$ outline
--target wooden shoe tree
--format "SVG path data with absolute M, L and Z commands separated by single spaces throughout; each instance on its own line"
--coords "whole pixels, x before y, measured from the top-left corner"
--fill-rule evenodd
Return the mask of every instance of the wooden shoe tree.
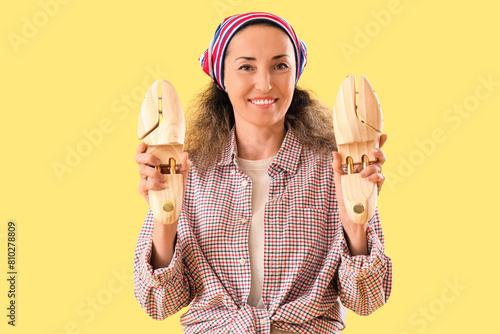
M 382 113 L 377 96 L 368 80 L 362 75 L 360 76 L 359 91 L 356 90 L 356 79 L 355 75 L 349 75 L 343 81 L 338 91 L 335 103 L 333 122 L 336 141 L 341 158 L 343 166 L 347 166 L 348 173 L 341 177 L 344 202 L 350 218 L 357 223 L 364 224 L 372 217 L 375 211 L 378 191 L 377 184 L 360 177 L 358 173 L 354 173 L 354 165 L 362 164 L 366 167 L 377 160 L 371 153 L 373 148 L 378 148 L 381 133 L 383 126 Z
M 165 188 L 161 190 L 149 190 L 149 201 L 155 219 L 164 224 L 170 224 L 176 222 L 180 214 L 183 196 L 183 176 L 177 173 L 180 165 L 180 158 L 182 153 L 185 134 L 185 121 L 182 106 L 177 93 L 173 86 L 167 80 L 156 80 L 148 90 L 142 104 L 138 121 L 138 137 L 148 145 L 147 152 L 156 155 L 161 161 L 161 165 L 156 167 L 165 177 Z

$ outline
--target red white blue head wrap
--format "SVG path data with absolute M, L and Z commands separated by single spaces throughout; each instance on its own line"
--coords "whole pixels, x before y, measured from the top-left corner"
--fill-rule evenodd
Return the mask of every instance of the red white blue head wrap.
M 236 15 L 226 18 L 218 27 L 210 43 L 209 47 L 201 56 L 199 60 L 205 73 L 208 74 L 220 89 L 225 90 L 222 74 L 224 57 L 231 38 L 243 27 L 252 21 L 259 20 L 264 20 L 273 23 L 287 33 L 291 40 L 294 48 L 296 59 L 296 84 L 302 73 L 307 62 L 307 52 L 306 45 L 298 38 L 293 29 L 283 18 L 269 13 L 261 12 L 250 12 Z

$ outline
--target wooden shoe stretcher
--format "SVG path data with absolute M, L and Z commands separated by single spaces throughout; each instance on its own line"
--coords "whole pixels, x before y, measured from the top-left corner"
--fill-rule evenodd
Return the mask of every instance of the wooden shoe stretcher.
M 185 134 L 185 120 L 181 102 L 175 89 L 168 81 L 160 79 L 154 82 L 148 90 L 142 104 L 138 121 L 138 137 L 148 145 L 147 152 L 156 156 L 161 160 L 161 164 L 155 167 L 165 176 L 165 188 L 161 190 L 149 190 L 148 195 L 151 209 L 156 220 L 164 224 L 170 224 L 176 222 L 180 214 L 183 196 L 183 176 L 177 173 L 179 169 Z
M 343 197 L 347 212 L 350 218 L 357 223 L 364 224 L 372 217 L 375 211 L 378 191 L 377 184 L 360 177 L 359 173 L 354 173 L 354 165 L 361 164 L 365 167 L 377 160 L 371 152 L 373 148 L 378 148 L 383 125 L 382 113 L 378 99 L 369 81 L 362 75 L 360 76 L 359 91 L 356 90 L 356 79 L 355 75 L 349 75 L 343 81 L 338 91 L 335 103 L 333 120 L 334 130 L 338 151 L 341 155 L 342 165 L 347 167 L 347 173 L 341 176 Z

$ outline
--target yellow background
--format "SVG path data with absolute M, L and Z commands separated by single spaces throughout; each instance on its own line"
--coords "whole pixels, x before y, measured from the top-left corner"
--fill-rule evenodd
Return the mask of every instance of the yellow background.
M 388 179 L 378 200 L 386 236 L 386 251 L 394 262 L 393 292 L 388 304 L 367 318 L 349 312 L 345 333 L 488 333 L 496 331 L 499 291 L 497 274 L 498 202 L 498 137 L 500 95 L 499 6 L 488 0 L 458 1 L 271 1 L 230 0 L 184 1 L 78 1 L 32 0 L 10 2 L 0 10 L 0 86 L 1 133 L 0 214 L 0 327 L 2 333 L 180 333 L 179 314 L 160 322 L 149 319 L 134 298 L 131 277 L 134 246 L 148 206 L 137 192 L 138 172 L 134 161 L 138 111 L 145 89 L 160 76 L 174 84 L 186 109 L 193 95 L 209 81 L 196 62 L 222 18 L 237 13 L 256 10 L 273 12 L 287 19 L 308 47 L 309 61 L 299 85 L 315 91 L 320 99 L 332 107 L 341 80 L 348 74 L 365 74 L 377 91 L 385 118 L 384 130 L 390 136 L 384 149 L 389 159 L 383 167 Z M 7 221 L 17 222 L 17 316 L 15 329 L 7 325 Z M 80 158 L 70 157 L 73 150 L 80 153 Z M 57 174 L 54 166 L 67 166 Z

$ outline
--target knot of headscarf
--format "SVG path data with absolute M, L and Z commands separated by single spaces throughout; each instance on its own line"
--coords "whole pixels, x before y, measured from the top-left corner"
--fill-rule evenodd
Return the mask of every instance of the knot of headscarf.
M 199 60 L 204 72 L 211 77 L 214 82 L 220 90 L 225 90 L 222 76 L 224 56 L 231 38 L 243 27 L 252 21 L 259 20 L 264 20 L 273 23 L 287 33 L 291 40 L 294 48 L 297 67 L 295 85 L 302 73 L 307 62 L 307 51 L 305 43 L 298 38 L 293 29 L 283 18 L 269 13 L 261 12 L 251 12 L 232 16 L 223 20 L 216 30 L 208 49 L 204 51 Z

